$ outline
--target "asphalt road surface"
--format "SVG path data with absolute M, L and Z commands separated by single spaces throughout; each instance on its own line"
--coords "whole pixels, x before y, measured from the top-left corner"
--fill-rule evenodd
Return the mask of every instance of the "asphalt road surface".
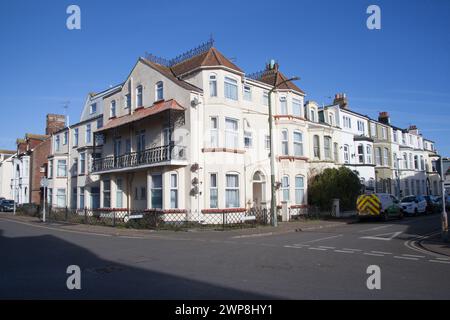
M 450 258 L 426 251 L 417 246 L 416 240 L 440 230 L 440 215 L 429 216 L 408 218 L 398 221 L 357 223 L 315 230 L 282 234 L 238 235 L 228 232 L 202 232 L 154 233 L 147 238 L 122 237 L 63 231 L 56 225 L 37 225 L 0 218 L 0 299 L 40 298 L 81 299 L 99 298 L 104 299 L 385 299 L 450 299 Z M 67 290 L 66 281 L 69 276 L 66 272 L 68 265 L 78 265 L 81 270 L 81 290 Z M 378 265 L 381 271 L 381 289 L 368 290 L 366 283 L 369 276 L 366 272 L 369 265 Z

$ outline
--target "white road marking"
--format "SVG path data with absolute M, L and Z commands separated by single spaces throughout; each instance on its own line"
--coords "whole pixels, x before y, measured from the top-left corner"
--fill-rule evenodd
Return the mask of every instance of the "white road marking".
M 448 258 L 435 258 L 438 260 L 449 261 L 450 259 Z
M 323 251 L 327 251 L 327 249 L 321 248 L 311 247 L 307 249 L 312 250 L 316 250 Z
M 360 239 L 380 240 L 385 241 L 389 241 L 393 239 L 402 233 L 403 232 L 399 231 L 397 232 L 396 232 L 380 234 L 374 236 L 370 236 L 360 237 Z M 383 237 L 381 236 L 392 235 L 389 237 Z
M 434 256 L 438 256 L 438 254 L 428 251 L 419 247 L 418 247 L 416 243 L 420 241 L 440 233 L 440 231 L 434 231 L 436 232 L 431 232 L 431 233 L 420 236 L 418 236 L 412 239 L 405 241 L 404 244 L 406 247 L 414 251 L 420 252 L 420 253 Z
M 393 226 L 394 225 L 384 225 L 382 226 L 376 227 L 368 229 L 358 231 L 359 233 L 363 233 L 365 232 L 378 230 L 386 228 Z
M 408 257 L 399 256 L 395 256 L 393 257 L 399 259 L 414 260 L 418 260 L 418 258 Z
M 299 246 L 294 246 L 286 245 L 283 247 L 290 248 L 301 249 L 305 247 Z
M 372 253 L 384 255 L 390 255 L 393 253 L 378 251 L 371 251 Z
M 450 264 L 450 261 L 446 261 L 436 260 L 429 260 L 429 262 L 440 263 L 446 264 Z
M 336 249 L 336 247 L 323 246 L 319 246 L 320 248 L 331 249 Z
M 342 253 L 356 253 L 352 251 L 339 250 L 334 250 L 335 252 Z
M 293 246 L 297 246 L 302 247 L 300 246 L 309 247 L 309 245 L 305 244 L 293 244 Z
M 273 235 L 273 232 L 268 232 L 270 233 L 260 233 L 245 235 L 236 236 L 230 237 L 234 239 L 247 238 L 251 238 L 260 237 L 269 236 Z
M 372 256 L 384 257 L 384 255 L 382 254 L 368 253 L 366 252 L 362 254 Z
M 325 240 L 330 239 L 341 237 L 344 235 L 342 234 L 334 236 L 333 236 L 322 238 L 317 239 L 309 241 L 303 242 L 306 243 L 310 243 L 317 242 Z
M 358 249 L 344 248 L 343 249 L 344 250 L 349 251 L 353 251 L 360 252 L 363 250 Z
M 406 254 L 402 254 L 402 256 L 409 257 L 421 258 L 425 258 L 425 256 L 414 255 Z

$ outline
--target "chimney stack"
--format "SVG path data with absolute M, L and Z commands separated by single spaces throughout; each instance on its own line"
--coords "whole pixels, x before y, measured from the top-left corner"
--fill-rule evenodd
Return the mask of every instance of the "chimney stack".
M 419 133 L 418 129 L 416 125 L 410 125 L 408 131 L 408 132 L 418 135 Z
M 378 121 L 384 124 L 389 125 L 390 125 L 390 117 L 388 112 L 380 112 L 379 114 Z
M 66 127 L 66 119 L 64 115 L 52 114 L 47 114 L 46 121 L 46 135 L 50 135 Z
M 348 109 L 348 101 L 345 93 L 337 93 L 339 94 L 335 94 L 335 97 L 333 103 L 334 105 L 338 104 L 341 108 L 346 109 Z

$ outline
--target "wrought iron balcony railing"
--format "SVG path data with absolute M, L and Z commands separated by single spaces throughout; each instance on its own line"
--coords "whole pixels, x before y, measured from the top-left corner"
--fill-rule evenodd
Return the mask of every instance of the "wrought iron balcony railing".
M 136 167 L 170 161 L 173 160 L 186 160 L 186 146 L 167 145 L 165 146 L 156 147 L 137 152 L 133 152 L 118 156 L 111 156 L 93 159 L 92 168 L 92 172 L 97 172 L 108 171 L 118 169 L 123 169 Z

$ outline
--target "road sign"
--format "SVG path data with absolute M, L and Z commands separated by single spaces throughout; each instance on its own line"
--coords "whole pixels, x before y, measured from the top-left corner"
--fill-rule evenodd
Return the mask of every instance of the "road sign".
M 43 177 L 44 178 L 41 178 L 40 182 L 40 186 L 43 188 L 47 188 L 49 184 L 49 180 L 47 178 Z

